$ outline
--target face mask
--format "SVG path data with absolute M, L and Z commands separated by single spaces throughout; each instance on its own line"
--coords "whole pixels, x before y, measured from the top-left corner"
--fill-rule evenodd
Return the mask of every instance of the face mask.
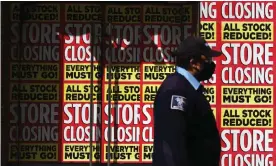
M 216 65 L 214 62 L 208 63 L 209 62 L 204 62 L 204 69 L 199 73 L 197 77 L 198 81 L 210 80 L 209 79 L 211 78 L 215 71 Z

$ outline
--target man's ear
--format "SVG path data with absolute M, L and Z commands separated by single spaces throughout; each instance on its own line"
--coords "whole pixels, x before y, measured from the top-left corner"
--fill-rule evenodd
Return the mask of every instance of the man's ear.
M 197 67 L 196 66 L 196 60 L 192 58 L 190 60 L 190 66 L 193 68 Z
M 190 61 L 190 66 L 193 68 L 197 68 L 195 69 L 199 70 L 198 67 L 199 63 L 198 59 L 194 58 L 191 58 Z
M 196 60 L 192 58 L 190 60 L 190 64 L 196 64 Z

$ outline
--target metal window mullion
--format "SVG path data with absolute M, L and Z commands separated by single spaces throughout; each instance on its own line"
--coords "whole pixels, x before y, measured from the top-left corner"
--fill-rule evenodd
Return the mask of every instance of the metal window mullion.
M 89 145 L 90 149 L 89 156 L 90 154 L 89 159 L 89 166 L 93 166 L 93 160 L 92 162 L 93 154 L 93 148 L 92 150 L 93 145 L 92 140 L 93 142 L 93 114 L 94 110 L 93 103 L 93 90 L 94 86 L 93 85 L 94 80 L 93 76 L 94 78 L 93 63 L 94 65 L 93 61 L 93 57 L 91 57 L 90 62 L 90 71 L 91 75 L 90 80 L 90 134 Z M 92 42 L 96 41 L 91 39 L 94 39 L 95 34 L 94 33 L 94 23 L 92 23 L 91 28 L 92 26 L 90 34 L 90 45 L 94 45 L 94 43 Z M 96 134 L 96 131 L 95 132 Z
M 109 28 L 109 38 L 110 36 L 109 45 L 109 52 L 108 69 L 108 97 L 109 95 L 108 100 L 108 160 L 107 165 L 110 166 L 111 162 L 110 164 L 110 154 L 111 138 L 111 75 L 112 59 L 112 52 L 113 54 L 112 47 L 112 24 L 110 23 L 108 24 Z
M 23 40 L 22 42 L 23 27 L 25 11 L 24 9 L 26 4 L 22 3 L 24 4 L 19 4 L 20 8 L 19 15 L 19 28 L 18 26 L 19 34 L 19 40 L 17 44 L 17 49 L 18 65 L 21 66 L 22 62 L 21 56 L 22 48 Z M 16 129 L 16 139 L 17 143 L 16 144 L 18 148 L 17 155 L 16 154 L 17 160 L 17 165 L 19 166 L 20 164 L 20 156 L 21 156 L 20 152 L 21 136 L 20 132 L 21 124 L 21 116 L 22 116 L 21 112 L 21 108 L 20 106 L 21 102 L 20 98 L 18 98 L 17 113 L 18 117 Z M 21 94 L 21 90 L 20 92 L 21 87 L 21 83 L 22 77 L 21 79 L 21 74 L 19 74 L 18 81 L 18 87 L 19 91 L 18 92 L 18 96 L 22 95 Z M 10 64 L 11 66 L 11 63 Z

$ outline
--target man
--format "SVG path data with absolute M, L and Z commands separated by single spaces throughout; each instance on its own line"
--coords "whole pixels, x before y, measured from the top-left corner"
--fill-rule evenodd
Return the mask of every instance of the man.
M 199 83 L 201 81 L 210 79 L 215 70 L 215 64 L 212 60 L 212 57 L 219 57 L 222 53 L 211 49 L 208 45 L 205 40 L 199 37 L 189 37 L 181 43 L 177 50 L 171 55 L 176 57 L 176 72 L 168 76 L 161 85 L 157 93 L 154 105 L 154 141 L 153 166 L 219 166 L 221 146 L 220 143 L 220 136 L 217 128 L 215 119 L 209 103 L 206 99 L 203 93 L 203 86 Z

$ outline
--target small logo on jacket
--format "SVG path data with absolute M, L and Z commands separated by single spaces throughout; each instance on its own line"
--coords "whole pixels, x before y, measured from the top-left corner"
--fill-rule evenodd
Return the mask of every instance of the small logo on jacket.
M 186 103 L 185 101 L 186 99 L 185 97 L 176 95 L 172 95 L 171 102 L 171 109 L 174 109 L 184 111 L 184 107 Z

